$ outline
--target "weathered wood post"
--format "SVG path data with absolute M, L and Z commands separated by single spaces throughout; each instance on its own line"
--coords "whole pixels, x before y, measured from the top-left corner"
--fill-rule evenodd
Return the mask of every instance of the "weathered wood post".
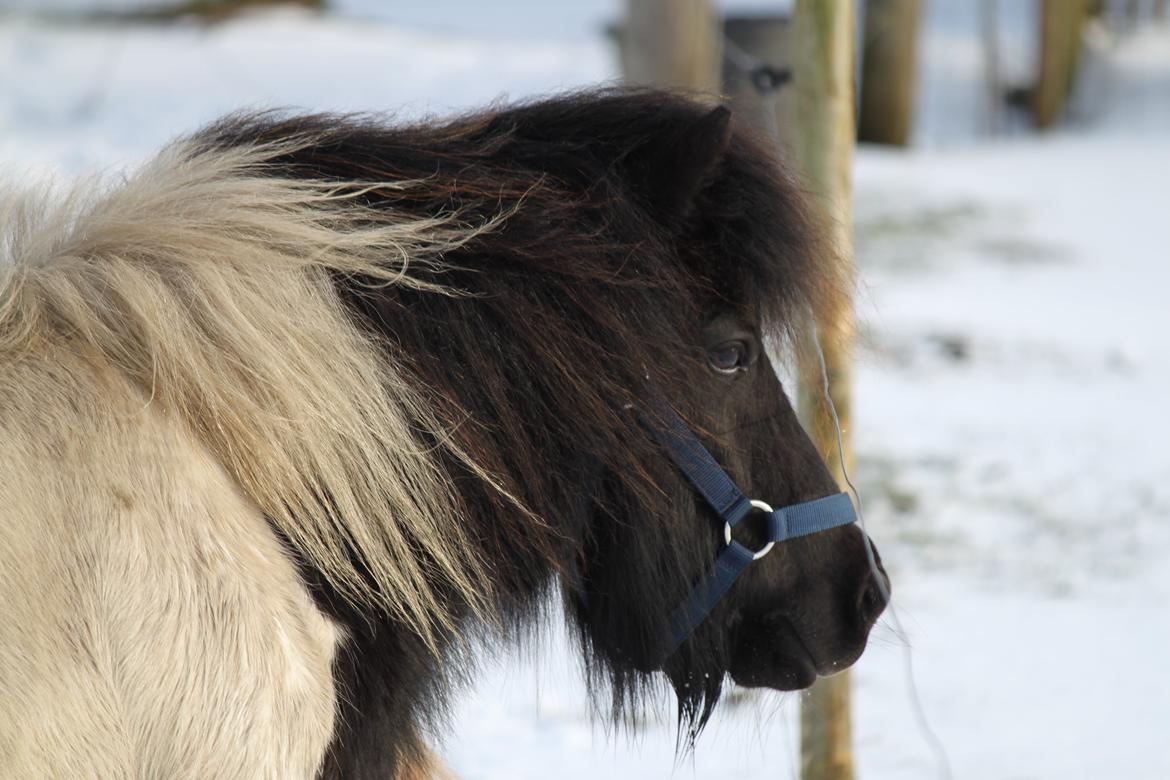
M 624 24 L 618 31 L 623 74 L 627 83 L 679 88 L 716 93 L 720 86 L 721 38 L 718 19 L 709 0 L 627 0 L 627 12 Z
M 1043 0 L 1040 6 L 1040 52 L 1037 81 L 1033 94 L 1032 109 L 1033 123 L 1037 129 L 1051 128 L 1061 117 L 1073 87 L 1082 45 L 1082 38 L 1089 7 L 1087 0 Z
M 855 137 L 855 17 L 853 0 L 797 0 L 793 22 L 793 101 L 790 148 L 805 185 L 821 211 L 834 249 L 848 262 L 852 261 L 851 170 Z M 803 780 L 851 780 L 855 776 L 851 736 L 850 675 L 846 672 L 818 681 L 801 701 L 801 775 Z M 851 429 L 851 356 L 854 326 L 851 308 L 819 314 L 818 330 L 832 397 L 842 428 L 845 464 L 852 468 Z M 837 453 L 837 434 L 826 404 L 822 402 L 820 365 L 801 365 L 798 405 L 811 436 L 842 489 L 846 487 Z
M 912 127 L 917 80 L 917 46 L 921 0 L 868 0 L 864 5 L 860 102 L 858 116 L 858 140 L 904 147 L 909 141 Z

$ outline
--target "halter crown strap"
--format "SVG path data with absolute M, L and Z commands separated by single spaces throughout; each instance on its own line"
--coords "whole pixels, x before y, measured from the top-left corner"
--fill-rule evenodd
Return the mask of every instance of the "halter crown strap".
M 719 465 L 685 422 L 662 398 L 654 403 L 655 419 L 648 425 L 649 429 L 684 475 L 725 523 L 724 532 L 726 545 L 717 556 L 714 565 L 694 587 L 690 595 L 676 608 L 671 617 L 671 639 L 666 655 L 673 654 L 687 637 L 693 632 L 751 563 L 767 553 L 773 544 L 856 522 L 855 508 L 848 495 L 840 493 L 774 510 L 762 502 L 749 500 Z M 731 529 L 744 519 L 754 508 L 767 513 L 767 544 L 757 553 L 731 538 Z

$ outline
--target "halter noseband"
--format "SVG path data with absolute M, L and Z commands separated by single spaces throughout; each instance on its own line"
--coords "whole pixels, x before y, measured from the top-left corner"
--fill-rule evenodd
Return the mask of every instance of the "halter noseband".
M 663 399 L 655 399 L 656 419 L 647 427 L 685 476 L 723 521 L 724 547 L 717 556 L 714 565 L 673 612 L 671 619 L 671 642 L 665 656 L 673 654 L 687 637 L 693 632 L 751 563 L 764 557 L 776 543 L 856 522 L 855 508 L 848 494 L 841 493 L 776 509 L 761 501 L 749 500 L 720 466 L 681 417 Z M 753 551 L 732 538 L 732 529 L 755 509 L 767 514 L 767 543 L 758 551 Z

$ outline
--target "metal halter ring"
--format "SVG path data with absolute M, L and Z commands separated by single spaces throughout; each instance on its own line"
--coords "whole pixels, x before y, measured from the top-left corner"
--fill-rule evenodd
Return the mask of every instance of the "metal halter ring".
M 773 508 L 765 502 L 757 500 L 750 500 L 751 506 L 755 509 L 770 514 L 774 512 Z M 770 540 L 763 548 L 753 553 L 753 560 L 759 560 L 769 553 L 776 542 Z M 724 537 L 726 545 L 730 545 L 732 541 L 732 528 L 730 523 L 725 522 L 724 527 Z

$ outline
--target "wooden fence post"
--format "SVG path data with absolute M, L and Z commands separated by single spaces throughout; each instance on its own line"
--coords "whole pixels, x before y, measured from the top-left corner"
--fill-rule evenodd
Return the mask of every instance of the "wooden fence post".
M 1088 15 L 1088 0 L 1043 0 L 1040 6 L 1040 49 L 1037 81 L 1033 95 L 1032 108 L 1033 123 L 1037 129 L 1049 129 L 1060 119 L 1073 87 L 1081 49 L 1084 25 Z
M 709 0 L 627 0 L 627 12 L 624 25 L 619 29 L 621 58 L 624 77 L 627 83 L 679 88 L 715 93 L 720 89 L 722 47 L 719 22 Z
M 797 0 L 793 24 L 793 77 L 794 105 L 790 147 L 804 181 L 830 230 L 833 248 L 847 261 L 852 261 L 851 190 L 851 167 L 856 134 L 854 53 L 855 25 L 854 0 Z M 852 780 L 854 774 L 851 733 L 850 674 L 846 671 L 817 682 L 801 701 L 801 775 L 803 780 Z M 817 322 L 833 400 L 840 419 L 845 446 L 844 459 L 851 468 L 850 426 L 851 352 L 854 326 L 851 309 L 831 313 L 832 320 Z M 802 366 L 798 405 L 812 438 L 841 486 L 845 487 L 837 456 L 836 430 L 821 397 L 819 366 Z
M 916 93 L 917 46 L 921 0 L 868 0 L 864 5 L 860 106 L 858 116 L 858 140 L 905 147 L 910 140 Z

